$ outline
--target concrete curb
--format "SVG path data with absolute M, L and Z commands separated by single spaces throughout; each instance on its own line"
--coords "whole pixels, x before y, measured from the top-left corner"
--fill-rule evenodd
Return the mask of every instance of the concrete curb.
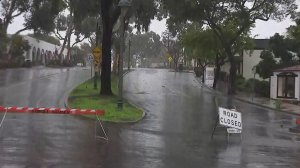
M 240 98 L 233 96 L 229 96 L 213 89 L 205 85 L 201 82 L 196 79 L 201 86 L 206 88 L 215 94 L 216 94 L 226 97 L 230 97 L 241 102 L 242 102 L 258 106 L 264 108 L 272 110 L 278 112 L 285 113 L 293 115 L 300 116 L 300 114 L 293 112 L 282 110 L 278 109 L 263 105 L 264 104 L 261 104 L 250 101 Z
M 137 123 L 138 122 L 145 118 L 146 114 L 145 110 L 139 107 L 135 104 L 128 100 L 126 100 L 129 104 L 133 106 L 142 111 L 142 115 L 141 118 L 138 119 L 134 121 L 117 121 L 119 122 L 111 121 L 103 121 L 105 122 L 114 123 L 129 124 Z M 72 91 L 72 90 L 76 88 L 76 87 L 72 89 L 71 90 L 68 94 L 67 92 L 67 96 L 65 96 L 64 100 L 64 104 L 65 108 L 69 108 L 68 102 L 70 95 L 70 94 Z M 124 76 L 129 73 L 135 70 L 133 69 L 134 70 L 127 71 L 123 74 Z M 86 116 L 85 118 L 87 118 Z

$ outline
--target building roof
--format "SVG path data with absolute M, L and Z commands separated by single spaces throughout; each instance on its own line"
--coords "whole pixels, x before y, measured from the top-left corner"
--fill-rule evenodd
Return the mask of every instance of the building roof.
M 270 40 L 268 39 L 254 39 L 255 46 L 254 49 L 260 50 L 264 50 L 269 48 L 269 46 Z
M 275 70 L 272 72 L 293 72 L 291 71 L 295 72 L 300 71 L 300 65 L 295 65 L 297 66 L 293 66 L 280 69 Z

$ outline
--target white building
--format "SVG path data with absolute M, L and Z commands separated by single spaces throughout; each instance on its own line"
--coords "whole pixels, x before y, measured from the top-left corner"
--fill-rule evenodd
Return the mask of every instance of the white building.
M 287 68 L 280 69 L 273 71 L 273 76 L 271 76 L 271 78 L 270 97 L 273 99 L 277 99 L 294 100 L 300 101 L 300 65 L 296 65 L 298 66 L 287 67 Z
M 262 51 L 269 49 L 269 39 L 255 39 L 254 41 L 255 45 L 253 50 L 244 50 L 242 53 L 242 55 L 236 55 L 237 74 L 240 74 L 247 80 L 251 78 L 254 78 L 254 67 L 262 60 L 260 57 Z M 229 74 L 230 68 L 230 64 L 231 63 L 227 62 L 222 66 L 221 71 L 225 72 L 228 74 Z M 257 74 L 255 74 L 255 78 L 259 80 L 264 80 Z
M 29 60 L 32 62 L 39 63 L 45 65 L 48 61 L 56 59 L 60 59 L 58 57 L 61 47 L 51 43 L 46 42 L 42 40 L 39 40 L 29 36 L 23 36 L 23 39 L 28 41 L 28 42 L 31 47 L 31 49 L 24 54 L 25 60 Z M 65 59 L 65 57 L 67 54 L 67 49 L 65 49 L 63 53 L 63 59 Z

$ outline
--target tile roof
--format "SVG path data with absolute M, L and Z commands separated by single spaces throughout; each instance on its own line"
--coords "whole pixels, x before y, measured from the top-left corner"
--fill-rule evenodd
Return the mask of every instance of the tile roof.
M 275 70 L 272 72 L 285 72 L 296 71 L 300 71 L 300 65 L 295 65 L 297 66 L 293 66 L 280 69 Z

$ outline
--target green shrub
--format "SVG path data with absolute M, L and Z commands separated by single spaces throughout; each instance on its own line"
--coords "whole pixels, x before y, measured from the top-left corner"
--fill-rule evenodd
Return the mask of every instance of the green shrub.
M 239 91 L 243 91 L 245 86 L 246 81 L 244 77 L 241 75 L 237 75 L 235 83 L 237 88 Z
M 265 97 L 270 97 L 270 83 L 267 81 L 260 81 L 256 84 L 258 85 L 254 88 L 256 88 L 256 94 L 257 92 L 260 96 Z
M 257 83 L 259 83 L 259 80 L 252 78 L 251 78 L 247 80 L 245 84 L 245 91 L 248 92 L 255 92 L 256 94 L 257 88 Z

